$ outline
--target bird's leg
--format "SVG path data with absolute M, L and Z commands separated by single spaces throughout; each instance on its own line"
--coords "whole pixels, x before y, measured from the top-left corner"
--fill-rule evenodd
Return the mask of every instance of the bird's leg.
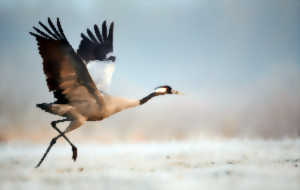
M 46 151 L 43 155 L 39 162 L 38 163 L 35 167 L 36 168 L 38 168 L 42 163 L 50 150 L 55 143 L 56 143 L 57 139 L 61 137 L 63 135 L 59 135 L 55 137 L 51 140 L 51 141 L 47 149 L 46 150 Z
M 65 135 L 65 133 L 68 131 L 62 132 L 56 127 L 57 122 L 58 123 L 60 122 L 71 121 L 68 119 L 62 119 L 64 120 L 59 120 L 51 122 L 51 126 L 60 133 L 60 134 L 52 139 L 47 149 L 46 150 L 46 151 L 43 156 L 39 162 L 36 166 L 35 168 L 38 168 L 44 160 L 46 157 L 48 153 L 52 147 L 56 142 L 58 138 L 62 137 L 66 138 L 65 139 L 72 147 L 73 156 L 72 157 L 74 161 L 76 160 L 77 156 L 77 149 L 73 144 Z
M 77 158 L 77 149 L 75 145 L 65 136 L 65 134 L 67 131 L 67 130 L 64 132 L 60 131 L 59 128 L 56 127 L 56 124 L 60 122 L 71 121 L 68 119 L 65 119 L 61 120 L 53 121 L 52 120 L 51 125 L 60 135 L 59 137 L 61 136 L 69 143 L 72 148 L 72 158 L 75 162 Z

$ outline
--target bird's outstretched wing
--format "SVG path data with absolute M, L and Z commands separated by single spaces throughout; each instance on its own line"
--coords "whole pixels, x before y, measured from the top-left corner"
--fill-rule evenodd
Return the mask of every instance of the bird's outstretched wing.
M 97 60 L 102 61 L 109 61 L 107 60 L 115 61 L 115 57 L 113 56 L 108 57 L 109 53 L 113 53 L 113 35 L 114 25 L 113 21 L 110 25 L 109 31 L 107 34 L 107 29 L 106 22 L 105 20 L 102 24 L 102 35 L 97 25 L 95 23 L 94 28 L 94 29 L 96 36 L 91 31 L 90 29 L 87 29 L 87 32 L 88 36 L 82 33 L 81 34 L 82 39 L 80 43 L 79 48 L 77 52 L 81 57 L 87 64 L 91 61 Z
M 86 66 L 81 59 L 75 52 L 67 40 L 62 29 L 59 19 L 57 17 L 57 27 L 53 24 L 50 18 L 48 18 L 49 28 L 39 21 L 40 26 L 45 30 L 43 31 L 35 27 L 32 28 L 36 31 L 36 33 L 30 32 L 37 40 L 39 52 L 43 60 L 43 68 L 47 79 L 47 83 L 49 90 L 54 92 L 54 96 L 57 100 L 56 103 L 64 104 L 68 103 L 72 104 L 73 103 L 85 101 L 95 101 L 99 104 L 103 104 L 103 99 L 96 95 L 99 93 L 93 81 L 88 72 Z
M 98 26 L 94 24 L 94 34 L 88 27 L 87 31 L 87 35 L 82 33 L 81 34 L 82 39 L 80 43 L 79 48 L 77 52 L 85 62 L 87 65 L 88 70 L 91 76 L 96 84 L 97 88 L 102 91 L 106 91 L 110 85 L 115 66 L 114 62 L 116 58 L 111 55 L 113 51 L 113 35 L 114 25 L 113 21 L 110 25 L 109 31 L 107 34 L 107 29 L 106 20 L 102 24 L 102 31 L 100 31 Z

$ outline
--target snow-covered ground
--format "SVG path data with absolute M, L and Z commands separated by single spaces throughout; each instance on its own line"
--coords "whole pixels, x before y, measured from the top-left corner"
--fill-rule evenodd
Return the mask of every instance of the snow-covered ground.
M 77 162 L 71 161 L 71 148 L 64 143 L 60 142 L 54 147 L 41 167 L 37 169 L 33 169 L 48 144 L 40 145 L 25 143 L 9 143 L 0 145 L 0 190 L 13 189 L 17 190 L 24 189 L 36 190 L 57 189 L 103 189 L 108 190 L 125 189 L 132 190 L 136 189 L 141 190 L 163 189 L 170 190 L 228 189 L 260 189 L 264 190 L 289 189 L 300 190 L 300 140 L 263 141 L 259 140 L 236 140 L 205 140 L 180 142 L 133 144 L 114 144 L 106 145 L 77 143 L 79 154 Z

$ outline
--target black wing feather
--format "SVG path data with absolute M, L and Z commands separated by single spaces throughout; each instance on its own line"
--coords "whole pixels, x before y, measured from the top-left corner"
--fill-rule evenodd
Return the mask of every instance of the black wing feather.
M 87 33 L 90 38 L 92 42 L 97 43 L 97 41 L 95 37 L 91 31 L 89 30 L 91 29 L 87 29 Z
M 45 31 L 46 29 L 47 33 L 49 33 L 54 39 L 59 40 L 55 34 L 50 30 L 49 29 L 49 28 L 45 26 L 42 22 L 39 22 L 39 25 L 43 27 Z
M 108 40 L 113 43 L 113 33 L 114 27 L 114 23 L 112 22 L 109 29 Z
M 103 40 L 101 34 L 97 25 L 95 23 L 94 27 L 95 33 L 97 37 L 101 44 L 102 42 L 103 44 Z
M 37 28 L 33 26 L 33 28 L 37 33 L 38 31 L 39 35 L 45 38 L 51 39 L 51 37 L 47 34 L 43 32 Z
M 114 61 L 115 57 L 111 56 L 110 58 L 107 58 L 107 54 L 111 52 L 113 52 L 113 33 L 114 23 L 112 22 L 110 26 L 109 33 L 108 35 L 107 33 L 107 29 L 106 22 L 105 20 L 102 24 L 102 35 L 97 25 L 94 25 L 94 30 L 95 34 L 89 29 L 87 29 L 87 33 L 88 37 L 84 34 L 81 34 L 82 39 L 78 48 L 77 52 L 81 57 L 87 63 L 93 60 L 98 60 L 102 61 L 109 60 Z M 97 36 L 98 40 L 96 38 Z
M 102 35 L 105 41 L 106 39 L 107 41 L 107 29 L 106 22 L 105 20 L 102 24 Z
M 54 25 L 49 17 L 48 18 L 48 22 L 51 28 L 54 32 L 56 36 L 58 39 L 62 39 L 61 36 Z
M 57 18 L 57 25 L 61 35 L 65 41 L 66 40 L 67 40 L 64 33 L 60 23 L 59 18 Z

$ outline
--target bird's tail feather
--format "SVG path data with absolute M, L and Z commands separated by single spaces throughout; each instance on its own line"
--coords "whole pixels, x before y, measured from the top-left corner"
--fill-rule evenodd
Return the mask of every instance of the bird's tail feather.
M 51 105 L 47 103 L 39 103 L 41 104 L 36 104 L 37 107 L 47 112 L 50 112 L 49 106 Z

